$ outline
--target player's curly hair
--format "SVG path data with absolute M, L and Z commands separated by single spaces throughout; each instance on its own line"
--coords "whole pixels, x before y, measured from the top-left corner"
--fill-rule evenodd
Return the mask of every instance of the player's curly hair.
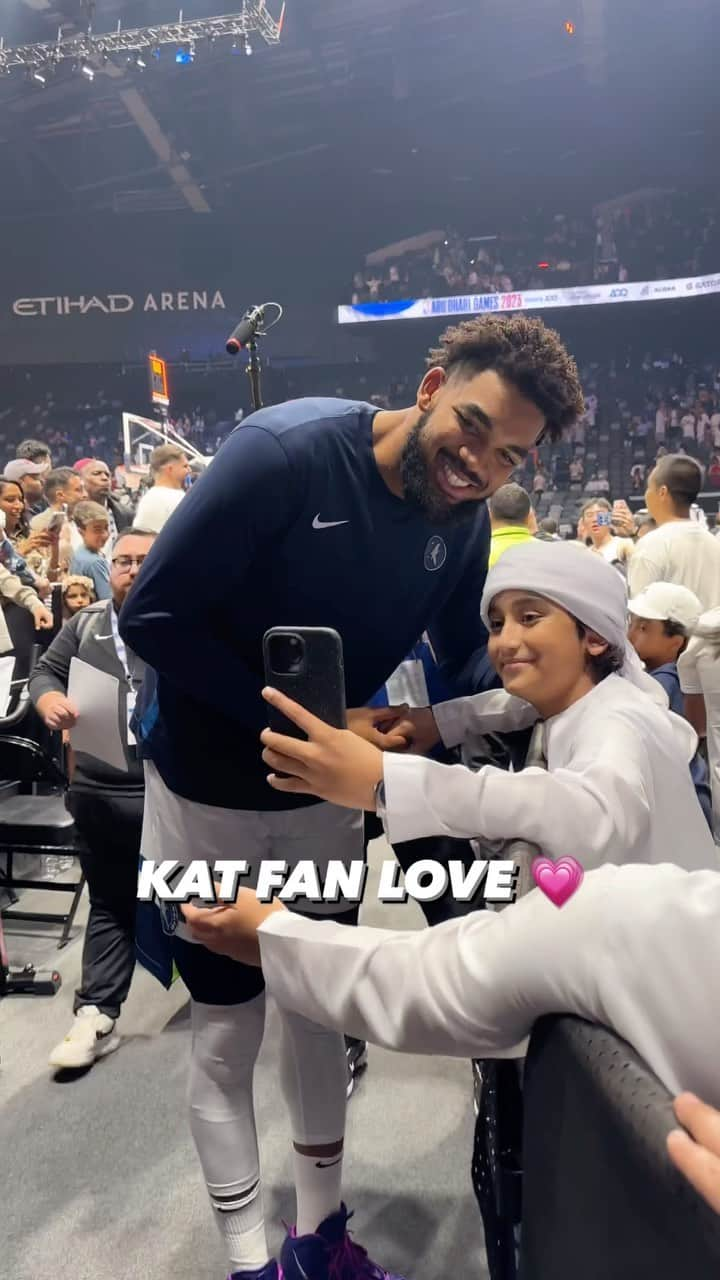
M 540 319 L 517 315 L 498 316 L 492 315 L 469 319 L 447 329 L 439 339 L 440 345 L 430 350 L 426 361 L 428 368 L 442 367 L 450 377 L 456 373 L 468 375 L 492 369 L 510 382 L 546 416 L 545 436 L 555 441 L 584 411 L 584 402 L 576 363 L 564 346 L 557 332 L 547 327 Z

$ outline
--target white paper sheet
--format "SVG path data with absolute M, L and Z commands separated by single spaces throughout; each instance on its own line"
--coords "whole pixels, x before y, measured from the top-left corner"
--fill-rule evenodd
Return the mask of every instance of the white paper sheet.
M 70 732 L 70 743 L 75 751 L 86 753 L 122 771 L 127 771 L 126 755 L 120 731 L 119 712 L 119 682 L 117 678 L 101 671 L 77 658 L 71 658 L 68 687 L 68 698 L 74 703 L 78 713 L 78 722 Z
M 0 718 L 5 717 L 7 713 L 11 694 L 11 685 L 15 664 L 15 656 L 0 656 Z

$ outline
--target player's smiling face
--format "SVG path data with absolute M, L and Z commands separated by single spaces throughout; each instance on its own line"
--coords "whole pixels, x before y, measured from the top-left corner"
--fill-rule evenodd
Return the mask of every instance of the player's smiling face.
M 406 499 L 420 506 L 432 520 L 463 520 L 471 511 L 469 505 L 485 499 L 506 482 L 538 440 L 545 425 L 543 412 L 514 386 L 492 370 L 465 376 L 458 370 L 447 379 L 443 370 L 433 369 L 426 375 L 417 397 L 421 415 L 406 444 L 402 462 L 403 489 Z

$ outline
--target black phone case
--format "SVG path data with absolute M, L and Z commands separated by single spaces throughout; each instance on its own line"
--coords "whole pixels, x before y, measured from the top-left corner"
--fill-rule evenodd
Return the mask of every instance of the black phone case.
M 347 728 L 344 667 L 342 641 L 338 633 L 329 628 L 277 627 L 266 632 L 263 641 L 263 651 L 266 683 L 277 689 L 325 722 L 336 728 Z M 295 673 L 277 673 L 270 668 L 269 641 L 273 635 L 297 635 L 304 642 L 304 660 L 302 669 Z M 307 735 L 272 706 L 268 706 L 269 727 L 276 732 L 304 740 Z

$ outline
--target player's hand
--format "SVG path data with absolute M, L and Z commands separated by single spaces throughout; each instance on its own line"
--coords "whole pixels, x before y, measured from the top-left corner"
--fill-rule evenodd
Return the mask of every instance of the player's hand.
M 236 902 L 208 908 L 199 908 L 189 903 L 180 907 L 195 940 L 214 952 L 228 956 L 244 964 L 260 967 L 260 948 L 257 936 L 257 930 L 269 916 L 279 910 L 285 910 L 282 902 L 276 900 L 269 904 L 261 903 L 252 889 L 240 888 Z
M 31 610 L 36 630 L 41 630 L 52 629 L 54 625 L 54 621 L 52 613 L 42 604 L 34 605 Z
M 667 1150 L 674 1164 L 712 1208 L 720 1215 L 720 1111 L 704 1103 L 692 1094 L 685 1092 L 675 1099 L 674 1107 L 677 1118 L 691 1136 L 682 1130 L 673 1130 L 667 1137 Z
M 70 729 L 77 723 L 78 713 L 76 708 L 66 695 L 58 691 L 50 691 L 39 698 L 36 704 L 36 708 L 47 727 L 53 731 Z
M 351 709 L 347 711 L 347 722 L 349 730 L 381 750 L 394 751 L 404 751 L 408 745 L 408 739 L 403 728 L 408 728 L 407 721 L 408 708 L 405 704 L 394 707 L 368 708 L 367 707 Z
M 260 735 L 264 748 L 262 759 L 273 769 L 267 780 L 275 790 L 291 793 L 313 795 L 344 807 L 375 811 L 375 789 L 383 776 L 383 752 L 350 730 L 338 730 L 328 725 L 276 690 L 265 688 L 262 695 L 266 700 L 307 734 L 307 742 L 266 730 Z M 291 775 L 285 778 L 275 776 L 276 772 Z
M 415 754 L 422 755 L 428 753 L 442 741 L 431 706 L 423 708 L 405 708 L 404 719 L 397 724 L 396 731 L 408 740 L 408 750 Z

